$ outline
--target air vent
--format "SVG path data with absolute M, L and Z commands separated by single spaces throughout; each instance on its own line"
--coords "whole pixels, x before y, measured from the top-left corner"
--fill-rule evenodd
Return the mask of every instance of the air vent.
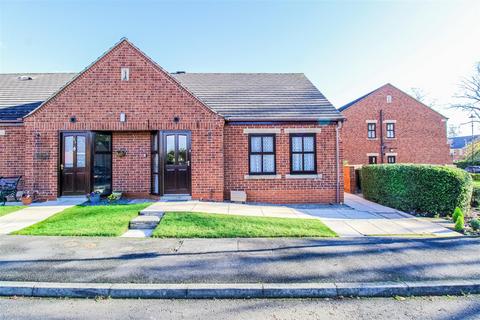
M 18 80 L 23 81 L 33 80 L 34 79 L 30 76 L 22 75 L 24 76 L 20 76 L 19 75 Z

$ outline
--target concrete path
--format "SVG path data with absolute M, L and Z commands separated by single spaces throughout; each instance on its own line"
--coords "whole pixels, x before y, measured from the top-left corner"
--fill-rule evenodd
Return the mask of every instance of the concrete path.
M 295 283 L 318 282 L 359 282 L 457 280 L 480 279 L 480 238 L 459 237 L 455 238 L 418 238 L 414 239 L 365 237 L 357 238 L 303 239 L 153 239 L 66 237 L 12 236 L 0 236 L 0 281 L 80 282 L 117 283 Z
M 141 211 L 145 213 L 162 211 L 165 212 L 193 212 L 219 214 L 250 216 L 269 217 L 294 218 L 298 218 L 313 219 L 314 217 L 299 211 L 295 208 L 289 206 L 253 204 L 243 204 L 224 202 L 189 201 L 161 201 L 156 203 Z
M 0 217 L 0 234 L 8 234 L 17 231 L 44 220 L 55 214 L 75 205 L 81 204 L 86 201 L 86 197 L 62 197 L 55 201 L 48 201 L 39 203 L 35 203 L 29 206 L 28 207 Z
M 460 236 L 460 234 L 444 227 L 434 221 L 439 221 L 439 219 L 418 218 L 404 212 L 368 201 L 357 195 L 345 193 L 345 206 L 328 210 L 321 208 L 300 209 L 302 212 L 319 218 L 328 226 L 338 234 L 343 237 L 374 236 L 390 236 L 394 235 L 409 236 Z M 446 223 L 440 219 L 441 222 Z
M 153 212 L 159 211 L 168 212 L 194 212 L 220 214 L 268 217 L 315 219 L 320 219 L 340 236 L 345 237 L 397 235 L 406 236 L 459 236 L 459 234 L 424 218 L 420 219 L 403 212 L 368 201 L 359 196 L 345 193 L 345 205 L 323 205 L 319 204 L 303 205 L 274 205 L 252 204 L 241 204 L 222 202 L 183 201 L 175 202 L 157 202 L 142 211 Z

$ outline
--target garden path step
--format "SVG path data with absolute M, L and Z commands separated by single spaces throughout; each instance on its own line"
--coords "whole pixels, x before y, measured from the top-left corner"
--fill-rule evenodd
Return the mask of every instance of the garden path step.
M 162 218 L 165 213 L 164 211 L 160 210 L 148 210 L 148 208 L 139 212 L 139 215 L 142 216 L 155 216 L 161 218 Z
M 137 217 L 136 217 L 130 221 L 129 228 L 130 229 L 153 229 L 158 225 L 160 221 L 160 217 L 156 216 L 148 215 L 141 215 Z

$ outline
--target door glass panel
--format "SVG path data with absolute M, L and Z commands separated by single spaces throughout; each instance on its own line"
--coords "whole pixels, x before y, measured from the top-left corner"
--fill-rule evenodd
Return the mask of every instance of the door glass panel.
M 153 143 L 152 144 L 152 151 L 158 151 L 158 134 L 156 133 L 155 132 L 152 136 Z
M 109 153 L 100 153 L 94 155 L 94 170 L 93 168 L 94 178 L 93 180 L 94 184 L 94 191 L 99 192 L 102 194 L 107 194 L 111 192 L 111 174 L 112 170 L 111 166 L 112 160 L 112 155 Z
M 153 157 L 153 170 L 154 172 L 158 172 L 159 160 L 158 162 L 159 158 L 159 157 L 158 153 L 156 153 L 152 155 Z
M 77 168 L 84 168 L 86 165 L 86 140 L 84 136 L 77 136 L 77 148 L 76 152 L 77 158 Z
M 178 135 L 178 163 L 180 164 L 184 164 L 187 160 L 187 136 L 183 135 Z
M 95 133 L 95 151 L 98 152 L 110 152 L 111 150 L 111 134 Z
M 263 137 L 263 152 L 273 152 L 273 137 L 271 136 L 267 136 L 269 137 Z
M 159 178 L 158 174 L 154 174 L 153 177 L 153 193 L 158 194 L 159 192 Z
M 64 155 L 64 167 L 67 168 L 73 168 L 73 142 L 74 144 L 73 136 L 67 136 L 66 138 L 65 136 Z
M 170 135 L 166 136 L 166 164 L 170 164 L 169 165 L 175 164 L 175 136 L 173 135 Z

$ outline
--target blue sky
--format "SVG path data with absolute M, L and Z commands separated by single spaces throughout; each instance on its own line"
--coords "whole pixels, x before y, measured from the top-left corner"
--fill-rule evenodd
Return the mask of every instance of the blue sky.
M 446 108 L 458 90 L 457 85 L 461 78 L 470 74 L 475 63 L 480 60 L 480 1 L 241 1 L 68 1 L 10 1 L 0 0 L 0 72 L 51 72 L 80 71 L 121 38 L 125 36 L 166 69 L 170 71 L 184 70 L 188 72 L 304 72 L 337 108 L 387 82 L 407 91 L 413 87 L 422 89 L 430 100 L 436 100 L 436 109 L 451 118 L 449 123 L 458 124 L 466 121 L 466 115 Z M 469 133 L 466 126 L 463 131 Z

